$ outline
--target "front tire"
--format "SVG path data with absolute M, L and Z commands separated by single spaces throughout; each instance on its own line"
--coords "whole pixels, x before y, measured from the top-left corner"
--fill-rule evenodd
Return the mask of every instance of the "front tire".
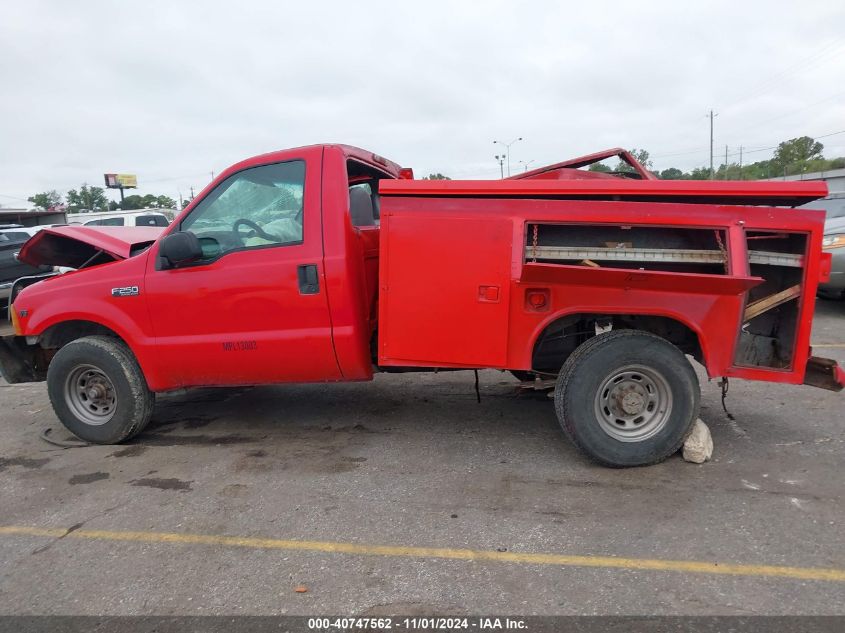
M 132 352 L 121 341 L 105 336 L 88 336 L 70 342 L 58 351 L 48 367 L 47 378 L 48 393 L 55 413 L 64 426 L 76 436 L 86 441 L 101 444 L 115 444 L 131 438 L 140 432 L 150 420 L 155 399 Z
M 563 429 L 577 447 L 589 457 L 602 465 L 613 467 L 643 466 L 660 462 L 676 452 L 687 438 L 699 413 L 700 388 L 694 369 L 681 351 L 666 340 L 647 332 L 635 330 L 618 330 L 591 338 L 576 349 L 564 364 L 557 380 L 554 399 L 557 416 Z

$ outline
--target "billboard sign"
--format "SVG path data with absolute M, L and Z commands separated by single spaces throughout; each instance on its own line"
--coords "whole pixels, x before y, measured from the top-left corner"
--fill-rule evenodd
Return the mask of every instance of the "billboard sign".
M 105 184 L 107 188 L 118 189 L 137 188 L 137 176 L 133 174 L 113 174 L 104 174 Z

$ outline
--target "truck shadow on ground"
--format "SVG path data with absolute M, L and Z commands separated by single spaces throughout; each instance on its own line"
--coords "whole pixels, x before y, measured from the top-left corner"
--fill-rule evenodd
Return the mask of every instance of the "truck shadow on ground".
M 552 403 L 544 394 L 520 394 L 515 381 L 493 379 L 481 389 L 481 403 L 477 403 L 471 379 L 427 380 L 412 382 L 407 377 L 381 376 L 374 383 L 313 384 L 191 390 L 180 394 L 160 396 L 150 426 L 133 441 L 134 445 L 169 446 L 199 444 L 243 444 L 285 437 L 332 433 L 378 435 L 413 433 L 543 433 L 558 430 Z
M 588 464 L 562 434 L 550 399 L 542 392 L 520 392 L 517 382 L 499 372 L 482 372 L 481 403 L 476 402 L 471 373 L 378 375 L 372 383 L 307 384 L 233 388 L 199 389 L 159 396 L 153 419 L 147 429 L 116 455 L 140 446 L 220 446 L 301 442 L 317 445 L 383 445 L 397 437 L 475 437 L 491 446 L 506 442 L 528 451 L 553 452 L 563 459 L 574 459 Z M 732 420 L 722 411 L 718 388 L 702 374 L 702 418 L 709 424 L 717 447 L 717 458 L 734 459 L 808 440 L 806 426 L 795 424 L 796 415 L 823 407 L 823 401 L 837 395 L 807 390 L 792 386 L 766 387 L 766 394 L 752 393 L 750 385 L 740 382 L 733 387 L 727 403 L 736 419 Z M 753 441 L 765 437 L 766 443 L 759 445 Z
M 231 455 L 233 471 L 256 474 L 286 471 L 290 474 L 333 474 L 351 472 L 364 466 L 373 457 L 381 465 L 402 470 L 409 444 L 457 463 L 464 461 L 464 452 L 489 453 L 492 463 L 508 463 L 516 452 L 534 458 L 583 459 L 563 436 L 556 419 L 553 404 L 545 393 L 519 391 L 517 382 L 497 372 L 489 372 L 481 387 L 481 402 L 477 403 L 471 375 L 378 376 L 373 383 L 317 384 L 287 385 L 218 389 L 200 389 L 159 397 L 151 424 L 127 445 L 111 453 L 112 457 L 133 457 L 160 447 L 244 447 Z

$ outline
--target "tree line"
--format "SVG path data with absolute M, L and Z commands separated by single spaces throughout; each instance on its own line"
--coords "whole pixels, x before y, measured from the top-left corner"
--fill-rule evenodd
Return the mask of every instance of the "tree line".
M 176 209 L 176 201 L 165 195 L 127 195 L 122 202 L 110 201 L 105 194 L 105 190 L 101 187 L 89 185 L 85 183 L 78 188 L 69 190 L 64 198 L 57 190 L 50 190 L 34 194 L 27 199 L 35 207 L 43 210 L 62 209 L 70 213 L 142 209 L 149 208 Z
M 740 165 L 739 161 L 719 164 L 713 171 L 712 178 L 718 180 L 758 180 L 845 168 L 845 157 L 827 158 L 823 156 L 823 144 L 806 135 L 779 143 L 775 149 L 771 159 Z M 710 167 L 702 166 L 687 172 L 673 166 L 653 173 L 661 179 L 672 180 L 706 180 L 711 178 Z M 599 162 L 590 166 L 588 170 L 609 173 L 633 172 L 632 168 L 620 160 L 614 168 Z M 652 162 L 648 151 L 641 149 L 632 149 L 632 154 L 647 169 L 652 170 Z

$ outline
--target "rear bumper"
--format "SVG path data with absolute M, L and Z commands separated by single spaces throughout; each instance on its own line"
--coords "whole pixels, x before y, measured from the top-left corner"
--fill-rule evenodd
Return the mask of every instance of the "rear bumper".
M 805 373 L 804 384 L 838 392 L 842 390 L 845 385 L 845 369 L 839 366 L 835 360 L 812 356 L 808 361 Z

